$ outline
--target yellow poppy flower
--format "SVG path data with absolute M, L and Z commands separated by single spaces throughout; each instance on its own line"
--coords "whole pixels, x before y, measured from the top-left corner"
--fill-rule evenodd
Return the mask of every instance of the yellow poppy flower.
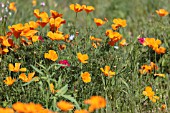
M 120 46 L 124 46 L 128 45 L 126 41 L 126 39 L 122 39 L 120 43 L 119 44 Z
M 9 5 L 9 9 L 14 11 L 18 10 L 17 9 L 15 5 L 15 2 L 11 2 Z
M 89 13 L 95 10 L 96 9 L 92 6 L 90 6 L 82 5 L 83 9 L 87 12 L 85 13 Z
M 156 10 L 156 13 L 160 16 L 165 16 L 169 14 L 169 12 L 164 9 L 158 9 L 160 10 Z
M 54 50 L 49 50 L 49 52 L 44 54 L 44 58 L 46 58 L 50 60 L 55 61 L 58 59 L 58 55 L 57 54 Z
M 77 13 L 82 11 L 83 9 L 83 7 L 79 4 L 71 4 L 70 7 L 70 9 Z
M 28 76 L 28 78 L 25 73 L 21 73 L 19 76 L 20 79 L 24 82 L 28 82 L 32 80 L 35 74 L 35 72 L 31 72 L 33 73 L 29 73 Z
M 4 79 L 4 83 L 9 86 L 11 86 L 16 80 L 17 79 L 12 79 L 10 75 L 8 78 L 7 76 L 5 81 Z
M 20 68 L 21 63 L 15 63 L 15 68 L 14 65 L 10 63 L 8 66 L 9 66 L 9 70 L 15 72 L 20 72 L 18 71 L 25 72 L 26 70 L 26 68 Z
M 81 73 L 81 77 L 83 81 L 83 82 L 87 83 L 92 81 L 91 80 L 90 73 L 88 72 L 83 72 L 85 73 Z
M 103 75 L 111 77 L 115 75 L 115 72 L 114 72 L 110 70 L 110 66 L 108 66 L 106 65 L 104 69 L 102 68 L 99 69 L 105 74 Z
M 97 18 L 94 18 L 94 22 L 95 22 L 97 26 L 101 26 L 106 23 L 105 22 L 105 21 L 102 20 Z
M 88 55 L 86 54 L 77 53 L 77 57 L 80 62 L 85 63 L 89 63 L 87 62 L 88 58 Z
M 155 96 L 155 92 L 151 90 L 153 89 L 149 86 L 148 86 L 144 88 L 146 89 L 143 91 L 143 95 L 147 96 L 151 101 L 155 103 L 157 101 L 155 100 L 159 100 L 159 97 L 157 96 Z

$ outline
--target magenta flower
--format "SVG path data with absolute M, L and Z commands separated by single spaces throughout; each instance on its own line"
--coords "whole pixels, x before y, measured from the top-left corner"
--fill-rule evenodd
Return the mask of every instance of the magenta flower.
M 70 65 L 68 61 L 66 60 L 61 60 L 60 59 L 59 64 L 62 64 L 66 66 L 61 66 L 61 68 L 69 67 Z
M 143 37 L 139 38 L 138 39 L 139 43 L 143 44 L 145 40 L 145 38 L 141 38 Z
M 38 40 L 39 40 L 43 42 L 44 42 L 44 40 L 41 35 L 40 37 L 39 35 Z

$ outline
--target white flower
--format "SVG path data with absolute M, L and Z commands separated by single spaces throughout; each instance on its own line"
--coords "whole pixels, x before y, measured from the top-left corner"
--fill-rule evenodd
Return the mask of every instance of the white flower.
M 119 49 L 119 47 L 118 46 L 114 46 L 115 49 Z
M 74 39 L 74 35 L 71 35 L 69 38 L 69 40 L 73 40 Z

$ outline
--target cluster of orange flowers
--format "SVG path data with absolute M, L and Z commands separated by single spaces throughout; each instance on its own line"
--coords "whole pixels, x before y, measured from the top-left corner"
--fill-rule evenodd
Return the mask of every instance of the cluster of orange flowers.
M 81 6 L 80 4 L 71 4 L 70 7 L 70 9 L 77 13 L 83 11 L 83 10 L 86 11 L 87 14 L 95 10 L 96 9 L 92 6 L 88 6 L 84 5 Z
M 138 71 L 143 75 L 147 73 L 150 73 L 154 70 L 158 70 L 158 67 L 155 63 L 151 62 L 150 61 L 150 65 L 146 65 L 146 64 L 141 66 L 141 69 Z M 165 74 L 154 74 L 154 76 L 166 77 L 165 76 Z
M 127 26 L 126 21 L 127 20 L 123 20 L 119 18 L 115 19 L 113 21 L 114 24 L 112 24 L 112 30 L 106 30 L 106 34 L 105 32 L 106 36 L 108 36 L 110 40 L 108 43 L 110 46 L 114 46 L 116 42 L 117 42 L 122 39 L 122 35 L 118 32 L 114 30 L 116 30 L 120 28 L 121 27 L 126 27 Z M 120 46 L 124 46 L 127 45 L 126 40 L 127 39 L 123 39 L 120 43 Z
M 48 109 L 43 108 L 41 104 L 37 104 L 30 102 L 32 103 L 25 103 L 17 102 L 12 105 L 12 108 L 0 108 L 0 113 L 56 113 L 58 112 L 54 112 Z M 85 104 L 89 104 L 90 106 L 88 110 L 82 109 L 73 111 L 75 112 L 73 113 L 89 113 L 94 111 L 95 110 L 106 107 L 106 101 L 103 97 L 99 96 L 92 96 L 91 98 L 84 101 Z M 74 106 L 72 103 L 65 101 L 62 100 L 58 102 L 56 106 L 62 111 L 66 112 L 72 110 L 73 110 Z
M 20 79 L 24 82 L 29 82 L 34 78 L 36 78 L 35 81 L 38 81 L 38 77 L 34 77 L 35 73 L 36 72 L 31 72 L 33 73 L 28 73 L 28 78 L 25 73 L 21 73 L 19 76 L 19 80 Z M 26 68 L 20 68 L 21 63 L 15 63 L 15 67 L 14 65 L 10 63 L 9 66 L 8 65 L 10 71 L 13 72 L 26 72 Z M 6 79 L 4 81 L 5 84 L 9 86 L 11 86 L 16 80 L 17 79 L 12 79 L 12 77 L 10 76 L 8 77 L 6 77 Z
M 151 101 L 155 103 L 157 101 L 155 100 L 159 100 L 159 97 L 157 96 L 155 96 L 155 92 L 151 90 L 153 89 L 149 86 L 148 86 L 144 88 L 146 89 L 143 91 L 143 95 L 147 96 Z
M 162 42 L 161 41 L 161 40 L 153 38 L 145 38 L 143 45 L 145 46 L 149 46 L 151 48 L 158 54 L 162 54 L 166 52 L 166 48 L 165 48 L 161 46 L 160 46 Z
M 94 112 L 94 110 L 95 110 L 106 107 L 106 101 L 103 97 L 99 96 L 92 96 L 91 98 L 84 101 L 85 104 L 89 104 L 90 105 L 88 110 L 83 109 L 81 110 L 75 110 L 74 113 L 87 113 Z M 65 111 L 65 112 L 73 109 L 74 107 L 74 105 L 69 102 L 63 101 L 61 101 L 57 103 L 57 107 L 63 111 Z
M 42 107 L 42 105 L 38 104 L 30 103 L 26 103 L 16 102 L 18 103 L 14 103 L 12 106 L 12 108 L 0 108 L 0 113 L 56 113 L 58 112 L 53 112 L 49 110 Z

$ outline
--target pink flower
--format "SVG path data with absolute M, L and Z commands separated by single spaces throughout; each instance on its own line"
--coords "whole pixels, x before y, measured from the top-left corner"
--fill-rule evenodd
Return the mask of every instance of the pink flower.
M 143 37 L 139 38 L 138 39 L 139 43 L 143 44 L 145 40 L 145 38 L 141 38 Z
M 59 64 L 62 64 L 66 66 L 61 66 L 61 68 L 64 68 L 68 66 L 69 68 L 70 65 L 68 61 L 66 60 L 61 60 L 60 59 Z
M 43 42 L 44 42 L 44 40 L 41 35 L 40 37 L 39 35 L 38 40 L 39 40 Z

